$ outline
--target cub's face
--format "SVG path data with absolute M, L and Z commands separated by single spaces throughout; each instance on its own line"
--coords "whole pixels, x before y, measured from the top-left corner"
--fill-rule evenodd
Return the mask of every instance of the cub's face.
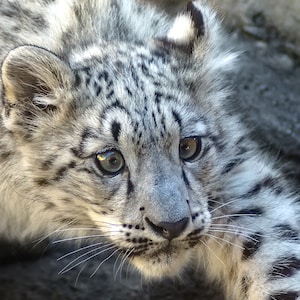
M 42 210 L 46 210 L 50 220 L 49 231 L 74 236 L 90 235 L 97 241 L 100 237 L 108 242 L 108 249 L 121 253 L 148 277 L 173 276 L 179 273 L 191 257 L 194 247 L 202 243 L 214 220 L 212 207 L 217 201 L 218 191 L 222 189 L 222 167 L 229 158 L 224 140 L 225 131 L 219 122 L 220 115 L 218 101 L 213 102 L 215 97 L 223 97 L 222 93 L 212 88 L 203 74 L 195 79 L 194 59 L 190 53 L 179 52 L 160 40 L 151 44 L 148 48 L 123 44 L 94 46 L 79 55 L 74 55 L 67 64 L 50 51 L 32 46 L 23 46 L 12 51 L 5 60 L 2 69 L 4 92 L 4 125 L 13 133 L 22 168 L 31 197 Z

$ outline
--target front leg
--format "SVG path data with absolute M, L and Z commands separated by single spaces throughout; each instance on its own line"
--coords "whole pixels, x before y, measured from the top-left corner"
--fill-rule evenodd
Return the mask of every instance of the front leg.
M 252 188 L 252 196 L 249 192 L 243 193 L 248 198 L 240 196 L 237 201 L 231 200 L 230 209 L 223 213 L 224 219 L 220 222 L 220 217 L 214 217 L 219 223 L 212 224 L 206 240 L 204 240 L 198 257 L 205 262 L 206 266 L 205 270 L 212 279 L 217 279 L 224 287 L 227 300 L 300 300 L 300 216 L 299 199 L 286 194 L 280 189 L 268 184 L 261 186 L 259 194 L 257 185 L 255 192 Z

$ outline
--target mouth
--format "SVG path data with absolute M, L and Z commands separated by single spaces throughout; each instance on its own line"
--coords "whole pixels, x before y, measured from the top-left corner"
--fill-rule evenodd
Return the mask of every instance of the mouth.
M 199 242 L 199 239 L 189 237 L 188 241 L 168 241 L 161 243 L 149 243 L 146 245 L 140 245 L 132 249 L 128 257 L 134 267 L 146 277 L 146 278 L 159 279 L 163 277 L 179 277 L 183 270 L 187 267 L 194 256 L 193 252 L 195 247 Z
M 152 248 L 151 251 L 144 251 L 140 250 L 131 252 L 133 253 L 130 256 L 131 263 L 147 278 L 152 278 L 173 277 L 180 274 L 185 267 L 189 264 L 191 257 L 192 248 L 188 249 L 181 247 L 169 245 L 158 249 Z

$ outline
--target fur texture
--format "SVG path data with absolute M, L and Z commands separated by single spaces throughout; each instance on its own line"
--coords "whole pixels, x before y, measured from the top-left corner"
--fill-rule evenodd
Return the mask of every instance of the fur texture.
M 25 1 L 3 0 L 0 4 L 0 57 L 2 61 L 1 75 L 0 164 L 0 235 L 5 239 L 22 243 L 47 236 L 80 237 L 90 236 L 94 247 L 86 253 L 92 257 L 109 250 L 124 256 L 121 262 L 128 260 L 147 277 L 178 276 L 194 259 L 199 262 L 199 273 L 222 283 L 227 300 L 299 299 L 300 287 L 300 196 L 292 191 L 278 169 L 257 148 L 247 137 L 247 133 L 238 119 L 226 110 L 228 92 L 224 74 L 234 67 L 236 55 L 226 49 L 222 30 L 215 14 L 204 1 L 195 1 L 173 20 L 153 9 L 130 0 L 37 0 Z

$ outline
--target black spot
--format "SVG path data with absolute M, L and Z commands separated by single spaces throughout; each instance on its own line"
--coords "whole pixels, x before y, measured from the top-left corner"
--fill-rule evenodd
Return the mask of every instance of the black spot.
M 299 295 L 299 293 L 292 291 L 284 291 L 282 292 L 270 295 L 268 299 L 271 300 L 297 300 L 297 298 Z
M 41 163 L 41 169 L 45 171 L 50 170 L 48 169 L 52 168 L 54 162 L 57 157 L 58 156 L 51 156 L 51 157 Z
M 298 259 L 295 257 L 290 257 L 288 258 L 283 258 L 277 259 L 279 260 L 275 262 L 272 268 L 272 271 L 268 274 L 272 277 L 270 278 L 273 279 L 280 277 L 289 277 L 293 275 L 299 270 L 300 270 L 300 259 Z
M 251 208 L 246 208 L 239 211 L 233 213 L 235 216 L 232 217 L 232 219 L 236 219 L 245 216 L 249 216 L 253 217 L 255 216 L 259 216 L 263 215 L 264 212 L 262 208 L 260 207 L 252 207 L 254 208 L 249 207 Z
M 243 245 L 244 250 L 243 251 L 243 256 L 242 256 L 245 260 L 250 258 L 257 252 L 261 245 L 263 239 L 261 233 L 257 232 L 256 234 L 250 236 L 249 240 L 246 240 Z
M 160 103 L 161 99 L 162 95 L 163 97 L 162 93 L 158 92 L 155 92 L 155 101 L 158 105 Z
M 117 142 L 119 141 L 119 138 L 121 130 L 121 125 L 120 123 L 115 121 L 115 122 L 112 123 L 111 130 L 114 140 Z
M 228 163 L 224 168 L 222 172 L 222 174 L 224 174 L 228 173 L 238 165 L 242 162 L 241 161 L 239 158 L 238 160 L 234 160 Z
M 178 123 L 180 130 L 182 127 L 182 121 L 178 113 L 174 110 L 172 110 L 172 114 L 175 121 L 176 122 Z
M 256 195 L 264 188 L 274 188 L 275 185 L 277 181 L 275 178 L 269 177 L 267 177 L 260 182 L 255 184 L 247 193 L 242 196 L 244 198 L 252 197 Z
M 134 186 L 131 180 L 130 179 L 129 177 L 127 184 L 127 196 L 131 195 L 134 191 Z
M 102 87 L 101 86 L 97 86 L 96 91 L 96 97 L 98 97 L 102 91 Z
M 156 118 L 154 112 L 152 112 L 152 118 L 154 122 L 155 127 L 157 128 L 157 123 Z
M 112 89 L 106 96 L 107 99 L 111 99 L 114 95 L 114 91 Z M 118 106 L 113 104 L 112 106 L 116 107 Z M 117 103 L 116 101 L 115 103 Z
M 56 205 L 52 202 L 45 202 L 45 209 L 48 210 L 52 210 L 56 208 Z
M 93 128 L 85 128 L 82 133 L 81 136 L 82 142 L 83 142 L 87 141 L 85 140 L 91 138 L 96 138 L 98 137 L 95 132 Z
M 280 224 L 273 227 L 275 231 L 275 232 L 281 239 L 286 240 L 297 240 L 299 239 L 299 235 L 297 230 L 292 228 L 289 224 Z
M 75 75 L 75 79 L 74 86 L 76 87 L 80 86 L 82 81 L 80 76 L 77 72 Z
M 248 295 L 248 291 L 250 287 L 250 281 L 248 277 L 244 276 L 241 281 L 241 284 L 243 296 L 247 296 Z
M 107 71 L 105 69 L 103 72 L 99 73 L 98 78 L 100 82 L 103 78 L 107 83 L 109 76 L 109 75 Z
M 42 186 L 46 186 L 50 184 L 48 180 L 44 178 L 38 178 L 40 179 L 36 179 L 35 182 L 37 185 Z
M 146 209 L 144 207 L 140 207 L 140 211 L 144 211 Z
M 67 167 L 70 169 L 71 169 L 75 168 L 76 164 L 76 162 L 75 161 L 71 161 L 68 165 Z
M 129 96 L 132 97 L 133 95 L 131 91 L 127 86 L 126 89 L 126 90 Z
M 57 172 L 56 171 L 56 175 L 54 179 L 56 181 L 57 181 L 63 178 L 66 174 L 68 170 L 69 169 L 65 166 L 60 168 L 59 168 Z
M 78 158 L 82 158 L 82 151 L 73 147 L 71 148 L 70 149 L 70 150 L 72 153 L 74 155 Z

